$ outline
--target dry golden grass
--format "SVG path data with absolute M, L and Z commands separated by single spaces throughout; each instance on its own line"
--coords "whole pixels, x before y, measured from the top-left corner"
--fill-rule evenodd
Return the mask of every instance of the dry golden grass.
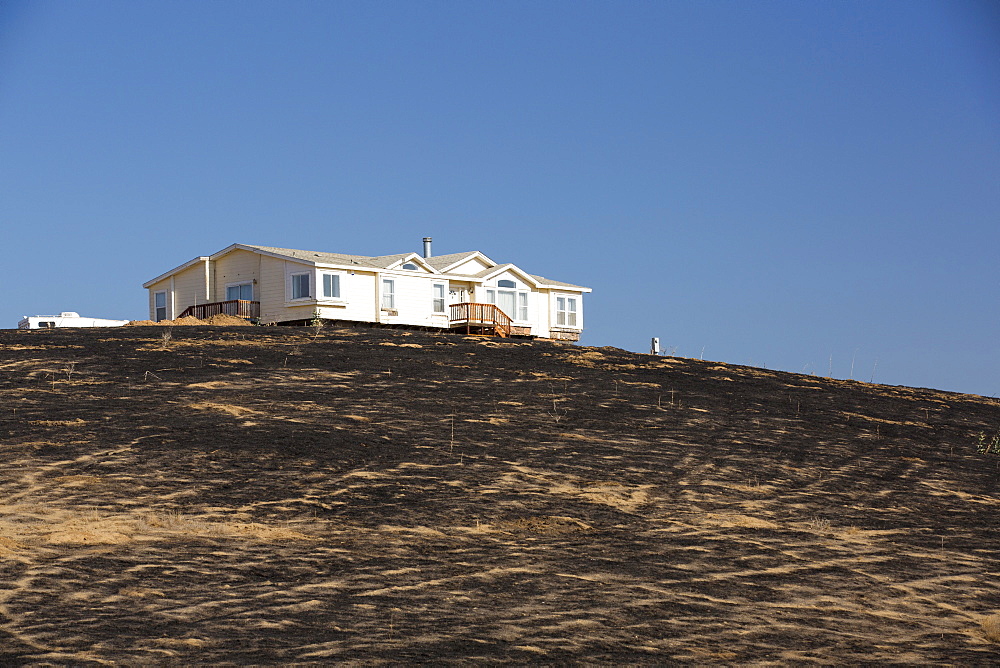
M 979 623 L 984 637 L 988 641 L 1000 643 L 1000 613 L 996 613 L 985 618 Z
M 85 420 L 77 418 L 72 420 L 39 420 L 29 421 L 27 424 L 41 426 L 51 426 L 76 427 L 88 424 Z
M 709 526 L 726 528 L 735 527 L 763 529 L 776 529 L 781 528 L 777 524 L 760 518 L 741 514 L 715 514 L 709 513 L 699 516 L 697 519 L 698 523 Z
M 181 540 L 193 537 L 205 537 L 253 540 L 267 542 L 314 540 L 313 536 L 283 524 L 277 525 L 243 521 L 237 517 L 197 516 L 171 511 L 136 513 L 103 513 L 95 511 L 72 511 L 34 506 L 4 507 L 5 515 L 17 517 L 18 521 L 0 521 L 0 557 L 29 552 L 35 547 L 47 545 L 120 545 L 152 540 Z
M 190 408 L 197 410 L 202 410 L 220 412 L 225 413 L 234 417 L 242 417 L 247 415 L 258 414 L 258 411 L 244 407 L 234 405 L 211 402 L 197 402 L 186 405 Z

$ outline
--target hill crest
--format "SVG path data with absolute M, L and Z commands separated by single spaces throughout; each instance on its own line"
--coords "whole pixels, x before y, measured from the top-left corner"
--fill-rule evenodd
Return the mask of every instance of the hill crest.
M 371 329 L 137 327 L 97 331 L 0 332 L 0 424 L 4 460 L 0 482 L 0 562 L 6 582 L 0 656 L 5 662 L 222 662 L 443 661 L 695 663 L 806 662 L 986 663 L 996 656 L 1000 585 L 996 527 L 1000 457 L 978 452 L 979 438 L 1000 431 L 1000 401 L 979 396 L 839 380 L 689 359 L 642 355 L 615 349 Z

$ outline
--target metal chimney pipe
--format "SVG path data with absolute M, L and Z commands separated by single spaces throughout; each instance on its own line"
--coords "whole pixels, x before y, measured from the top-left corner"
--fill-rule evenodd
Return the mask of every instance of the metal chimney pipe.
M 428 258 L 432 256 L 431 249 L 432 237 L 423 237 L 423 257 Z

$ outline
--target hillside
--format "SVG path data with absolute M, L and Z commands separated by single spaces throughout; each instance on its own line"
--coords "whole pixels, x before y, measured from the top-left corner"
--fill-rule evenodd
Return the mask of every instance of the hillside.
M 996 664 L 1000 652 L 1000 456 L 977 452 L 978 433 L 990 440 L 1000 429 L 1000 401 L 983 397 L 838 380 L 610 349 L 368 329 L 129 327 L 110 330 L 0 331 L 0 664 L 413 662 L 872 663 Z

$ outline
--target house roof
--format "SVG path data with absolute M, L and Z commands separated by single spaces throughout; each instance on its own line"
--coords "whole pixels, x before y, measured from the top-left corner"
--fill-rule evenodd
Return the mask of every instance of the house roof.
M 496 263 L 479 251 L 470 251 L 424 258 L 415 253 L 405 253 L 377 256 L 354 255 L 236 243 L 214 254 L 210 257 L 201 256 L 179 266 L 143 284 L 145 288 L 196 263 L 210 259 L 214 260 L 236 249 L 241 249 L 295 260 L 312 264 L 354 266 L 373 269 L 388 269 L 406 259 L 411 259 L 427 266 L 440 273 L 447 273 L 449 269 L 473 257 L 478 257 L 493 266 L 476 273 L 462 275 L 474 279 L 483 280 L 503 271 L 514 270 L 523 276 L 536 282 L 538 287 L 560 287 L 589 292 L 589 288 L 552 280 L 536 275 L 528 274 L 515 265 L 508 263 L 500 265 Z
M 585 287 L 563 282 L 551 280 L 541 276 L 530 274 L 524 271 L 519 267 L 511 263 L 505 263 L 481 271 L 471 276 L 481 279 L 487 279 L 492 277 L 505 271 L 512 270 L 534 283 L 536 287 L 560 287 L 583 291 L 590 291 L 590 289 Z
M 586 288 L 582 286 L 554 280 L 546 278 L 541 276 L 528 274 L 533 278 L 539 282 L 543 286 L 553 286 L 558 287 L 573 288 L 589 292 L 591 288 Z
M 478 258 L 484 261 L 484 263 L 495 267 L 497 263 L 492 260 L 480 251 L 467 251 L 463 252 L 430 257 L 425 259 L 429 264 L 442 273 L 446 273 L 452 268 L 472 258 Z
M 269 254 L 283 256 L 312 263 L 327 264 L 353 265 L 374 268 L 385 268 L 407 255 L 406 253 L 393 255 L 379 256 L 375 257 L 304 250 L 273 247 L 247 244 L 236 244 L 235 247 L 259 251 Z M 233 245 L 213 257 L 229 251 Z

